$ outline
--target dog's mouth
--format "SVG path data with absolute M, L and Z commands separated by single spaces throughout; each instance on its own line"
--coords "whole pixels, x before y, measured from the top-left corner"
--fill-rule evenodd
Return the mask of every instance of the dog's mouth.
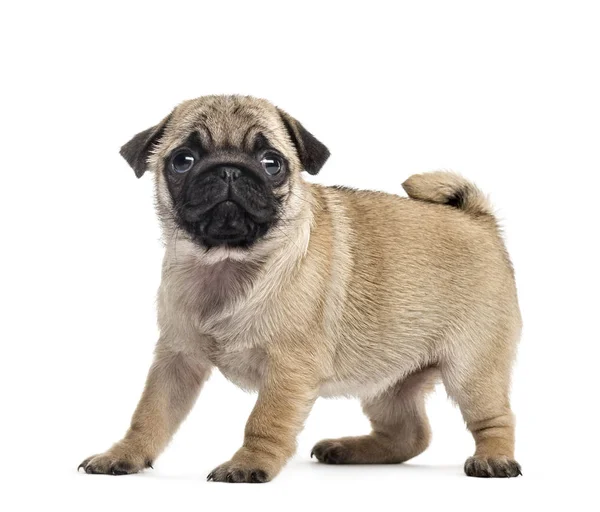
M 195 239 L 207 247 L 224 246 L 244 248 L 250 247 L 253 243 L 267 232 L 271 224 L 270 217 L 260 212 L 250 211 L 233 199 L 228 198 L 212 205 L 208 208 L 203 205 L 189 205 L 182 213 L 183 228 Z
M 216 246 L 249 247 L 265 234 L 277 219 L 281 201 L 271 188 L 250 171 L 237 170 L 234 177 L 230 171 L 237 168 L 220 166 L 211 171 L 189 176 L 178 191 L 173 196 L 176 209 L 176 219 L 180 227 L 184 229 L 199 246 L 206 248 Z
M 205 216 L 220 216 L 224 215 L 231 219 L 238 215 L 242 214 L 247 216 L 257 223 L 269 222 L 273 214 L 272 209 L 265 204 L 259 203 L 256 200 L 252 201 L 244 200 L 235 195 L 229 194 L 213 198 L 211 202 L 195 203 L 191 202 L 187 203 L 180 213 L 186 221 L 196 222 Z

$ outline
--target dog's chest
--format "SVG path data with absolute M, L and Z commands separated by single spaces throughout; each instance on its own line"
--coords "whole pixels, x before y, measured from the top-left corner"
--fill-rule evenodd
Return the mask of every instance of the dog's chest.
M 243 388 L 256 389 L 266 367 L 266 354 L 262 347 L 272 332 L 273 325 L 264 313 L 269 297 L 256 297 L 252 289 L 252 279 L 255 278 L 254 269 L 234 262 L 225 262 L 207 269 L 201 268 L 182 268 L 173 270 L 163 284 L 166 301 L 165 308 L 168 312 L 169 321 L 176 323 L 177 330 L 185 335 L 186 343 L 199 343 L 208 358 L 225 376 Z
M 201 326 L 210 334 L 210 346 L 207 354 L 213 364 L 229 379 L 238 385 L 246 389 L 256 389 L 265 372 L 267 360 L 267 355 L 264 347 L 271 333 L 267 332 L 267 319 L 260 309 L 244 304 L 233 312 L 212 322 L 208 321 Z
M 266 369 L 267 361 L 267 355 L 263 347 L 265 339 L 260 335 L 261 327 L 261 319 L 235 314 L 207 327 L 210 334 L 206 353 L 211 362 L 218 368 L 225 377 L 244 389 L 254 390 L 258 388 Z
M 213 349 L 209 357 L 213 363 L 227 379 L 244 389 L 254 391 L 258 389 L 265 373 L 267 364 L 267 357 L 265 351 L 259 347 L 247 348 L 239 350 L 231 350 L 224 346 L 218 346 L 218 340 L 216 350 Z

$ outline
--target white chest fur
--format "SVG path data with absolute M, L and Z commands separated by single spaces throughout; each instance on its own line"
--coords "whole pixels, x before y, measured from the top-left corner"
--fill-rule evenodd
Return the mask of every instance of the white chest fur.
M 266 365 L 266 354 L 264 348 L 271 338 L 277 335 L 278 327 L 273 321 L 271 313 L 282 285 L 281 277 L 286 275 L 287 268 L 281 261 L 273 260 L 264 262 L 241 261 L 229 258 L 208 265 L 199 260 L 196 252 L 186 252 L 185 248 L 166 252 L 158 303 L 160 331 L 171 333 L 166 341 L 180 350 L 196 352 L 200 351 L 232 381 L 244 388 L 255 389 L 264 373 Z

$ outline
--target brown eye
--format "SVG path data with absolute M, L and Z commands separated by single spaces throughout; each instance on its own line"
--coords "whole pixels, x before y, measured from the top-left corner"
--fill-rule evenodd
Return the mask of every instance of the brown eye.
M 266 173 L 272 176 L 279 174 L 282 168 L 282 162 L 280 158 L 273 154 L 267 153 L 260 161 L 262 166 Z
M 178 173 L 185 173 L 189 171 L 194 165 L 195 161 L 194 155 L 188 150 L 181 150 L 174 155 L 171 160 L 171 166 L 174 171 Z

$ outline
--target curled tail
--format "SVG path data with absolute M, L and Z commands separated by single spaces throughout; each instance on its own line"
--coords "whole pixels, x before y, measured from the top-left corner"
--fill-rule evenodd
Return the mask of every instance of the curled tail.
M 486 196 L 472 183 L 456 173 L 443 171 L 425 173 L 413 175 L 406 180 L 402 185 L 408 196 L 414 199 L 451 206 L 474 216 L 488 216 L 493 217 L 493 210 Z

